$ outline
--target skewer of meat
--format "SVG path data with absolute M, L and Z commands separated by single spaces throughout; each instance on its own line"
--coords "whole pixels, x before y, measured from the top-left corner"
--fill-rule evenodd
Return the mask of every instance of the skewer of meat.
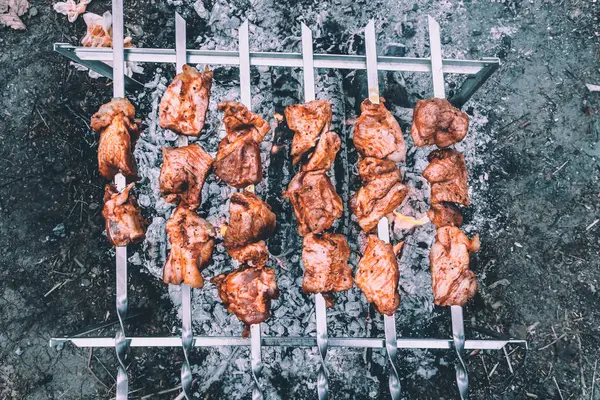
M 333 307 L 334 301 L 333 293 L 350 289 L 353 284 L 351 268 L 347 265 L 350 253 L 345 236 L 338 234 L 326 233 L 336 219 L 342 217 L 343 207 L 342 201 L 326 173 L 332 166 L 342 141 L 337 134 L 330 130 L 332 114 L 330 102 L 323 100 L 313 100 L 303 104 L 290 105 L 285 110 L 285 115 L 288 126 L 294 131 L 291 153 L 293 164 L 302 163 L 301 169 L 291 181 L 282 197 L 289 199 L 293 207 L 297 222 L 299 235 L 304 237 L 302 258 L 304 267 L 303 292 L 308 293 L 323 294 L 328 307 Z

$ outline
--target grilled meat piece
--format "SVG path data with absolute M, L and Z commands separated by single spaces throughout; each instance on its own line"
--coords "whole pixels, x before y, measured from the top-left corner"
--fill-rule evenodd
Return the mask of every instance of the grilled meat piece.
M 283 197 L 289 199 L 293 206 L 298 226 L 298 232 L 300 236 L 304 236 L 309 233 L 320 233 L 332 226 L 334 220 L 342 216 L 343 207 L 341 197 L 336 193 L 332 184 L 326 175 L 324 170 L 316 170 L 318 171 L 299 172 L 292 180 L 288 186 L 288 190 L 283 193 Z
M 443 306 L 463 306 L 476 292 L 478 287 L 475 274 L 469 268 L 469 252 L 478 251 L 480 247 L 479 234 L 470 240 L 458 227 L 448 226 L 437 229 L 436 240 L 431 249 L 430 254 L 431 273 L 435 304 Z
M 187 146 L 176 148 L 162 148 L 163 162 L 159 179 L 161 192 L 166 202 L 177 204 L 182 202 L 189 208 L 193 210 L 197 209 L 201 202 L 201 193 L 204 182 L 211 168 L 213 161 L 212 157 L 198 144 L 192 144 Z
M 280 296 L 275 277 L 275 271 L 270 268 L 255 268 L 247 266 L 243 266 L 237 270 L 228 274 L 222 274 L 216 277 L 211 280 L 217 287 L 220 298 L 226 307 L 228 312 L 233 313 L 246 325 L 243 335 L 246 338 L 249 334 L 248 325 L 261 323 L 270 317 L 270 313 L 271 299 L 276 299 Z
M 140 134 L 141 122 L 134 118 L 135 108 L 127 98 L 114 98 L 109 103 L 103 104 L 91 119 L 91 128 L 100 135 L 98 151 L 98 160 L 99 170 L 102 176 L 109 180 L 113 180 L 115 175 L 121 173 L 130 181 L 137 180 L 137 167 L 133 154 L 133 149 Z
M 329 102 L 324 100 L 315 100 L 302 104 L 297 104 L 286 107 L 285 112 L 285 117 L 289 128 L 294 131 L 291 154 L 294 166 L 300 161 L 304 154 L 308 152 L 315 147 L 317 140 L 321 134 L 329 131 L 332 118 L 331 106 Z
M 463 218 L 459 209 L 455 204 L 451 203 L 435 203 L 437 204 L 432 204 L 430 210 L 428 210 L 427 215 L 430 221 L 438 228 L 446 226 L 460 226 L 463 222 Z
M 457 203 L 467 206 L 470 204 L 467 181 L 468 175 L 464 158 L 462 154 L 452 149 L 445 149 L 432 151 L 427 158 L 431 162 L 425 169 L 422 175 L 431 183 L 431 203 L 434 204 L 444 202 Z
M 322 169 L 323 170 L 327 170 L 331 168 L 337 154 L 341 147 L 341 140 L 337 134 L 331 130 L 321 135 L 313 153 L 309 158 L 308 162 L 302 166 L 301 171 L 310 171 Z
M 354 144 L 358 152 L 364 157 L 374 157 L 380 159 L 386 159 L 396 162 L 405 162 L 406 147 L 401 129 L 397 121 L 385 107 L 383 103 L 384 99 L 382 98 L 379 104 L 373 104 L 369 99 L 365 99 L 361 105 L 361 114 L 356 123 L 354 129 Z
M 104 203 L 102 214 L 105 219 L 106 225 L 106 232 L 108 239 L 112 245 L 119 247 L 134 243 L 138 243 L 144 240 L 147 224 L 142 216 L 135 197 L 131 191 L 135 183 L 130 183 L 120 194 L 115 186 L 111 184 L 105 186 Z
M 352 269 L 348 265 L 348 261 L 350 254 L 350 250 L 345 237 L 340 234 L 325 233 L 321 235 L 317 235 L 310 233 L 304 239 L 302 257 L 304 268 L 303 291 L 306 293 L 319 293 L 338 292 L 348 290 L 353 286 Z M 330 306 L 333 306 L 333 301 L 330 301 Z
M 367 245 L 363 256 L 359 262 L 358 267 L 355 277 L 356 284 L 365 295 L 369 303 L 374 303 L 378 311 L 383 314 L 389 315 L 393 315 L 400 305 L 400 296 L 398 292 L 399 274 L 398 266 L 395 253 L 391 244 L 383 242 L 375 235 L 369 235 Z
M 159 107 L 159 122 L 161 127 L 165 129 L 169 129 L 180 134 L 191 136 L 199 136 L 204 125 L 210 97 L 210 91 L 212 86 L 213 72 L 207 69 L 205 72 L 200 73 L 194 68 L 185 64 L 181 73 L 177 74 L 166 90 L 161 100 Z
M 468 130 L 469 120 L 467 114 L 458 109 L 454 108 L 446 99 L 432 98 L 418 101 L 414 109 L 413 120 L 411 135 L 416 146 L 436 145 L 440 148 L 446 148 L 462 140 L 466 135 Z
M 230 205 L 230 218 L 227 230 L 224 235 L 224 245 L 230 255 L 241 263 L 250 263 L 254 266 L 264 266 L 268 260 L 269 253 L 263 240 L 269 237 L 275 229 L 276 223 L 276 215 L 271 211 L 271 207 L 252 192 L 245 191 L 232 194 Z
M 201 288 L 205 282 L 200 272 L 210 264 L 216 233 L 212 225 L 201 217 L 194 211 L 187 208 L 184 204 L 180 204 L 175 210 L 171 218 L 167 221 L 166 228 L 171 246 L 171 250 L 164 267 L 163 276 L 163 281 L 168 284 L 178 285 L 182 283 L 187 284 L 194 288 Z
M 359 173 L 364 184 L 350 201 L 350 206 L 353 212 L 358 217 L 358 223 L 365 232 L 370 232 L 376 227 L 380 219 L 390 213 L 400 205 L 408 193 L 408 188 L 402 184 L 402 177 L 400 171 L 394 162 L 387 160 L 382 160 L 369 157 L 361 160 L 359 164 Z
M 269 124 L 260 116 L 249 111 L 243 104 L 236 102 L 221 102 L 218 106 L 219 110 L 224 112 L 224 122 L 227 134 L 225 138 L 220 142 L 214 165 L 215 174 L 231 186 L 238 188 L 242 188 L 252 184 L 256 184 L 262 180 L 262 169 L 260 153 L 260 143 L 270 128 Z

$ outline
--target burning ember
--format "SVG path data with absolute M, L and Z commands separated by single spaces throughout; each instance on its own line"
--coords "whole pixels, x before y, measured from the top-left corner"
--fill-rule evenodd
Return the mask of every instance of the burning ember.
M 408 216 L 402 214 L 398 212 L 394 212 L 394 224 L 395 228 L 402 230 L 409 230 L 414 228 L 418 226 L 424 225 L 430 222 L 429 218 L 425 215 L 418 219 Z

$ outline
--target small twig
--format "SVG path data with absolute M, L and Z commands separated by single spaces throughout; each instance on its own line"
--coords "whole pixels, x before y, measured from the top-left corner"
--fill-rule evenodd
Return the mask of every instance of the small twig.
M 559 395 L 561 399 L 562 400 L 564 400 L 564 398 L 562 394 L 561 390 L 555 377 L 553 375 L 553 378 L 552 378 L 558 390 Z
M 95 373 L 92 368 L 91 365 L 93 353 L 93 348 L 90 348 L 89 354 L 88 358 L 87 369 L 90 373 L 96 380 L 99 383 L 103 386 L 108 390 L 109 388 Z
M 169 393 L 180 390 L 182 386 L 180 385 L 177 386 L 169 389 L 162 390 L 157 392 L 142 396 L 141 399 L 141 400 L 145 400 L 155 396 Z
M 512 367 L 508 352 L 507 353 L 506 346 L 504 346 L 503 349 L 506 359 L 509 369 L 512 375 L 513 373 L 514 375 L 513 367 Z
M 43 296 L 44 298 L 51 294 L 52 292 L 60 288 L 69 282 L 73 280 L 70 279 L 68 279 L 61 283 L 58 283 L 53 287 Z
M 499 362 L 497 362 L 492 369 L 488 376 L 488 379 L 491 378 L 491 377 L 494 373 L 495 372 L 497 367 L 499 366 Z
M 566 166 L 569 161 L 568 159 L 567 161 L 566 161 L 551 174 L 551 176 L 554 176 L 559 172 Z
M 590 400 L 594 400 L 594 393 L 596 376 L 596 372 L 598 360 L 596 360 L 594 364 L 594 369 L 593 373 L 592 384 L 591 395 Z
M 562 335 L 554 340 L 548 344 L 538 349 L 538 351 L 541 350 L 543 350 L 551 346 L 556 343 L 560 340 L 564 338 L 567 335 L 565 334 Z
M 591 224 L 586 227 L 586 231 L 588 231 L 596 225 L 600 220 L 600 219 L 595 219 Z

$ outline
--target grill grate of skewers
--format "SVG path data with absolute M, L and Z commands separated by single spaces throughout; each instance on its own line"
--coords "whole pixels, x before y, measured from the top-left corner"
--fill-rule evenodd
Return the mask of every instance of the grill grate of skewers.
M 185 358 L 181 370 L 182 396 L 192 398 L 193 382 L 189 356 L 194 347 L 243 346 L 251 347 L 252 398 L 262 398 L 262 346 L 316 347 L 321 358 L 316 378 L 319 400 L 329 397 L 327 353 L 331 347 L 383 348 L 386 354 L 389 391 L 394 400 L 402 397 L 397 349 L 448 349 L 456 353 L 456 380 L 460 398 L 468 398 L 468 372 L 463 358 L 465 350 L 502 349 L 508 344 L 527 346 L 526 341 L 511 339 L 465 340 L 462 305 L 477 291 L 475 276 L 469 269 L 469 252 L 479 249 L 478 237 L 470 239 L 460 230 L 462 218 L 459 206 L 469 206 L 465 157 L 449 147 L 466 137 L 469 117 L 458 110 L 499 66 L 497 58 L 478 61 L 442 60 L 439 25 L 429 17 L 430 59 L 377 56 L 374 22 L 365 27 L 366 56 L 313 54 L 312 32 L 302 25 L 302 53 L 250 53 L 247 21 L 239 28 L 239 51 L 186 50 L 185 21 L 176 13 L 176 51 L 161 49 L 123 49 L 123 0 L 113 0 L 113 49 L 83 48 L 57 44 L 54 50 L 114 80 L 114 100 L 102 107 L 92 120 L 92 127 L 101 134 L 99 160 L 101 174 L 115 183 L 107 186 L 104 203 L 108 238 L 116 248 L 118 329 L 115 338 L 87 337 L 52 338 L 53 347 L 69 341 L 79 347 L 115 347 L 118 361 L 116 399 L 128 397 L 127 354 L 130 347 L 182 347 Z M 163 199 L 178 206 L 165 226 L 172 246 L 162 275 L 165 283 L 181 286 L 182 322 L 181 337 L 129 337 L 124 329 L 128 311 L 127 288 L 127 244 L 143 241 L 146 227 L 131 189 L 137 179 L 132 151 L 140 130 L 132 104 L 125 97 L 125 88 L 137 88 L 140 84 L 124 75 L 124 61 L 176 63 L 178 74 L 165 92 L 160 105 L 161 126 L 178 134 L 177 147 L 164 148 L 160 184 Z M 250 66 L 265 66 L 303 68 L 304 103 L 286 107 L 285 119 L 295 138 L 289 147 L 297 172 L 283 195 L 291 202 L 303 242 L 304 292 L 314 294 L 315 336 L 261 336 L 261 323 L 270 317 L 270 304 L 278 295 L 275 269 L 266 267 L 270 255 L 266 241 L 274 230 L 277 217 L 254 189 L 262 180 L 261 142 L 271 127 L 262 117 L 252 112 Z M 406 71 L 431 73 L 435 98 L 418 102 L 411 131 L 415 146 L 437 145 L 422 176 L 431 184 L 431 207 L 428 220 L 438 229 L 430 256 L 435 304 L 450 307 L 453 337 L 441 339 L 397 337 L 395 313 L 400 305 L 398 259 L 403 243 L 390 243 L 390 216 L 400 207 L 408 192 L 398 166 L 405 161 L 406 147 L 399 124 L 387 109 L 379 93 L 378 71 Z M 348 201 L 348 193 L 337 194 L 329 173 L 341 145 L 332 123 L 330 102 L 315 99 L 315 68 L 367 69 L 368 89 L 354 128 L 354 143 L 361 158 L 357 168 L 364 186 Z M 219 232 L 236 270 L 213 278 L 224 306 L 246 325 L 241 336 L 196 336 L 192 324 L 192 289 L 202 290 L 204 280 L 201 272 L 208 264 Z M 355 282 L 374 309 L 384 315 L 384 337 L 333 337 L 328 335 L 327 310 L 335 300 L 334 293 L 348 290 Z M 224 113 L 225 134 L 214 159 L 198 143 L 188 144 L 188 137 L 200 136 L 205 119 L 212 82 L 211 65 L 239 65 L 240 102 L 221 102 L 218 109 Z M 231 186 L 228 224 L 219 231 L 197 213 L 205 180 L 211 169 L 224 182 Z M 350 251 L 344 235 L 332 231 L 336 219 L 347 219 L 350 208 L 368 239 L 354 276 L 348 262 Z M 449 101 L 445 100 L 443 73 L 469 74 L 460 92 Z M 188 65 L 198 63 L 208 65 L 202 73 Z M 105 62 L 113 62 L 112 71 Z

